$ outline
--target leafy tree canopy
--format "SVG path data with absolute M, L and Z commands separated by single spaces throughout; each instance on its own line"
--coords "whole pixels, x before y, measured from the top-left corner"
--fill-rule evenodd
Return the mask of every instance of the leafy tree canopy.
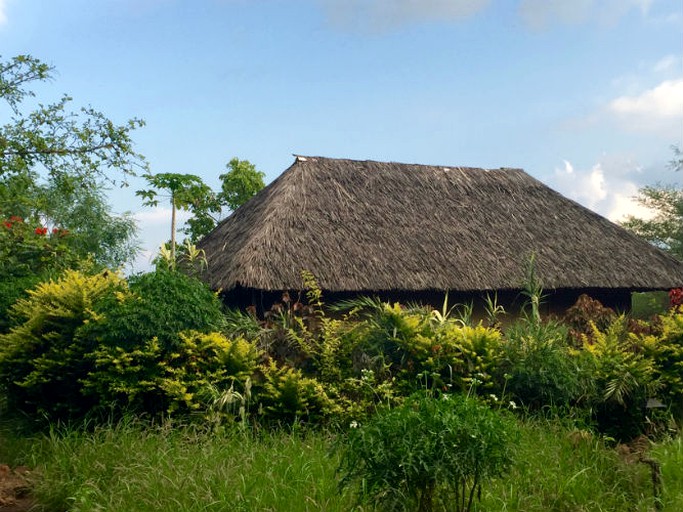
M 47 227 L 50 233 L 55 229 L 68 234 L 62 241 L 77 258 L 91 257 L 99 265 L 117 266 L 131 258 L 135 252 L 134 238 L 135 226 L 131 216 L 113 214 L 104 194 L 105 185 L 126 185 L 126 178 L 147 167 L 144 158 L 134 151 L 130 133 L 144 123 L 134 118 L 119 126 L 92 107 L 71 110 L 71 97 L 65 95 L 55 102 L 45 104 L 27 100 L 35 97 L 34 86 L 52 80 L 53 68 L 30 55 L 21 55 L 4 62 L 0 56 L 0 100 L 0 111 L 6 110 L 10 121 L 0 127 L 0 220 L 19 218 L 37 229 Z M 46 267 L 52 262 L 47 258 Z
M 132 119 L 121 125 L 116 124 L 98 111 L 90 107 L 84 107 L 77 111 L 68 110 L 73 98 L 66 95 L 54 103 L 38 105 L 32 112 L 22 108 L 26 99 L 36 96 L 30 86 L 52 79 L 53 68 L 33 57 L 26 55 L 19 55 L 6 62 L 0 61 L 0 96 L 11 109 L 11 122 L 0 127 L 0 176 L 32 174 L 44 169 L 50 177 L 65 175 L 79 178 L 84 185 L 92 185 L 92 179 L 103 178 L 110 182 L 117 182 L 107 171 L 114 169 L 125 178 L 146 167 L 144 159 L 133 150 L 133 143 L 130 135 L 133 130 L 144 125 L 140 119 Z
M 652 219 L 641 219 L 630 215 L 622 225 L 654 245 L 667 251 L 679 259 L 683 259 L 683 188 L 678 185 L 669 185 L 657 184 L 643 187 L 636 198 L 637 202 L 656 213 Z M 683 154 L 678 147 L 673 147 L 674 157 L 670 163 L 670 167 L 675 171 L 683 170 Z
M 219 176 L 222 182 L 220 195 L 221 195 L 224 203 L 229 209 L 234 211 L 262 189 L 265 187 L 264 179 L 265 174 L 257 170 L 254 165 L 247 160 L 241 160 L 234 158 L 227 164 L 228 172 Z
M 152 189 L 136 191 L 137 195 L 143 198 L 143 204 L 150 206 L 158 206 L 160 197 L 166 197 L 172 205 L 171 250 L 174 256 L 176 234 L 175 217 L 177 209 L 189 211 L 193 215 L 187 221 L 184 230 L 191 242 L 196 242 L 211 231 L 221 219 L 226 211 L 233 211 L 243 204 L 265 187 L 264 179 L 265 174 L 259 171 L 247 160 L 232 158 L 227 165 L 228 172 L 219 176 L 221 183 L 221 191 L 215 192 L 196 175 L 171 173 L 149 174 L 145 176 Z

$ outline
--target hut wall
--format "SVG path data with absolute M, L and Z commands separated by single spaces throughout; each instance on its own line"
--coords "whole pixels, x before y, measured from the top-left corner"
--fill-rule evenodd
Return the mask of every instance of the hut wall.
M 631 307 L 631 291 L 620 289 L 563 289 L 544 291 L 541 306 L 541 315 L 546 316 L 563 316 L 566 310 L 575 304 L 579 296 L 584 294 L 619 312 L 629 312 Z M 459 304 L 473 304 L 474 319 L 485 319 L 486 305 L 486 298 L 496 296 L 498 304 L 504 307 L 508 319 L 521 316 L 526 298 L 520 290 L 505 290 L 497 292 L 449 292 L 448 303 L 449 308 Z M 406 291 L 356 292 L 323 292 L 323 300 L 326 305 L 360 296 L 377 297 L 384 301 L 405 304 L 418 304 L 429 305 L 439 310 L 443 307 L 445 292 L 433 290 L 416 292 Z M 227 306 L 243 309 L 254 306 L 259 316 L 270 309 L 273 304 L 282 302 L 284 292 L 237 288 L 221 295 Z M 305 301 L 305 291 L 287 291 L 291 300 Z

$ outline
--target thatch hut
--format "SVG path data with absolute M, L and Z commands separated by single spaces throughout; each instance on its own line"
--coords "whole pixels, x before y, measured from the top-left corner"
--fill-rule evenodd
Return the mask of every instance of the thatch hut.
M 285 290 L 299 290 L 302 286 L 301 270 L 312 271 L 329 300 L 360 294 L 439 303 L 448 289 L 453 300 L 465 301 L 496 291 L 503 302 L 511 303 L 520 295 L 530 255 L 535 254 L 535 270 L 543 285 L 549 307 L 569 307 L 584 292 L 612 307 L 628 309 L 632 291 L 660 290 L 683 286 L 683 264 L 592 211 L 559 194 L 520 169 L 485 169 L 449 166 L 435 166 L 298 156 L 284 173 L 215 228 L 200 244 L 209 263 L 205 278 L 214 289 L 220 289 L 228 302 L 267 308 Z

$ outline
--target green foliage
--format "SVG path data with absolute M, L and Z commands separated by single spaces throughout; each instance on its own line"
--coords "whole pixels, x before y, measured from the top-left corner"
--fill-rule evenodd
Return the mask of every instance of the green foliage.
M 225 323 L 221 303 L 217 296 L 203 282 L 179 272 L 164 270 L 157 271 L 134 276 L 129 279 L 130 295 L 123 301 L 111 301 L 105 318 L 92 328 L 91 335 L 104 345 L 131 348 L 142 346 L 155 337 L 164 350 L 170 350 L 181 342 L 179 333 L 190 330 L 206 333 L 214 331 L 222 332 Z
M 654 245 L 667 251 L 679 259 L 683 259 L 683 189 L 676 185 L 667 185 L 658 184 L 643 187 L 636 198 L 639 203 L 655 212 L 653 219 L 645 220 L 630 216 L 621 224 L 625 227 Z M 673 146 L 674 156 L 670 166 L 675 171 L 680 170 L 683 166 L 680 149 Z
M 491 375 L 500 358 L 501 333 L 497 330 L 480 325 L 472 326 L 453 314 L 454 309 L 436 312 L 427 308 L 405 309 L 398 304 L 376 303 L 366 313 L 367 323 L 366 340 L 359 345 L 374 364 L 368 368 L 374 370 L 379 376 L 388 374 L 396 377 L 402 390 L 407 393 L 423 387 L 438 389 L 451 389 L 467 391 L 472 385 L 482 392 L 492 388 Z
M 62 233 L 63 241 L 68 248 L 81 259 L 90 258 L 100 267 L 117 268 L 132 259 L 139 249 L 135 241 L 136 227 L 133 217 L 128 213 L 118 215 L 113 213 L 111 207 L 108 203 L 103 185 L 93 181 L 86 184 L 73 177 L 60 176 L 48 180 L 43 187 L 34 190 L 33 205 L 39 205 L 39 209 L 31 211 L 34 218 L 37 214 L 48 225 Z
M 264 179 L 265 174 L 257 170 L 254 165 L 247 160 L 240 160 L 234 157 L 226 166 L 228 172 L 219 176 L 222 182 L 221 189 L 221 194 L 227 206 L 233 211 L 245 203 L 253 196 L 265 187 Z
M 621 316 L 610 325 L 607 330 L 601 331 L 595 328 L 592 340 L 586 339 L 584 346 L 584 355 L 594 367 L 594 380 L 598 395 L 594 397 L 597 419 L 600 429 L 617 439 L 630 439 L 643 432 L 645 425 L 645 405 L 648 398 L 654 395 L 659 386 L 656 377 L 655 361 L 644 356 L 641 340 L 635 335 L 628 332 L 626 318 Z
M 528 260 L 525 265 L 525 276 L 522 285 L 522 293 L 526 298 L 525 306 L 529 321 L 536 324 L 540 323 L 541 319 L 540 314 L 540 306 L 543 299 L 543 284 L 537 273 L 536 264 L 536 254 L 532 252 Z
M 114 272 L 106 272 L 91 276 L 75 271 L 67 271 L 60 279 L 39 284 L 35 289 L 29 291 L 27 298 L 19 300 L 13 308 L 17 323 L 8 334 L 0 335 L 0 386 L 4 389 L 11 407 L 29 413 L 42 413 L 51 418 L 62 418 L 85 413 L 93 404 L 81 394 L 81 382 L 94 368 L 88 356 L 95 348 L 94 340 L 82 334 L 83 326 L 101 321 L 103 317 L 104 303 L 108 300 L 118 301 L 128 296 L 127 286 L 124 280 Z
M 633 318 L 645 320 L 651 320 L 653 316 L 665 314 L 668 310 L 670 305 L 670 299 L 667 291 L 654 292 L 632 293 L 632 306 L 630 314 Z
M 55 229 L 51 232 L 42 224 L 25 221 L 22 217 L 13 215 L 6 218 L 0 217 L 0 332 L 6 331 L 9 326 L 10 307 L 18 299 L 26 296 L 26 291 L 41 281 L 54 276 L 64 269 L 77 266 L 78 258 L 68 241 L 71 236 L 67 230 Z
M 534 411 L 550 405 L 565 407 L 571 406 L 580 400 L 590 385 L 590 376 L 579 360 L 569 348 L 567 328 L 555 322 L 536 323 L 525 320 L 518 320 L 505 331 L 506 342 L 502 345 L 503 353 L 501 362 L 496 368 L 496 377 L 501 394 L 505 393 L 513 400 Z
M 650 512 L 656 509 L 649 468 L 643 464 L 625 462 L 604 439 L 587 431 L 565 426 L 556 421 L 541 421 L 537 420 L 521 420 L 520 425 L 521 434 L 517 443 L 515 463 L 504 477 L 494 481 L 483 490 L 480 510 L 532 512 L 561 511 L 583 512 L 616 511 Z M 658 454 L 652 456 L 663 462 L 664 485 L 670 483 L 670 492 L 664 492 L 663 511 L 674 512 L 680 509 L 674 505 L 677 492 L 683 492 L 683 481 L 666 477 L 676 472 L 675 458 L 663 459 Z
M 0 62 L 0 96 L 14 112 L 10 123 L 0 127 L 0 178 L 8 175 L 27 176 L 43 167 L 50 176 L 70 176 L 79 179 L 89 179 L 96 176 L 111 178 L 104 173 L 110 169 L 116 169 L 125 175 L 133 175 L 137 170 L 145 167 L 144 160 L 132 150 L 131 131 L 143 125 L 142 121 L 133 119 L 122 125 L 116 125 L 101 113 L 91 108 L 82 108 L 78 113 L 67 110 L 72 98 L 65 96 L 53 104 L 40 104 L 36 110 L 29 112 L 22 111 L 23 101 L 36 95 L 30 87 L 36 83 L 48 81 L 53 77 L 54 69 L 30 55 L 20 55 L 8 61 Z
M 158 174 L 148 174 L 144 177 L 152 188 L 147 190 L 138 190 L 135 194 L 143 198 L 143 205 L 154 207 L 158 205 L 158 190 L 166 191 L 172 208 L 170 254 L 169 258 L 172 268 L 175 264 L 176 240 L 176 209 L 188 210 L 197 205 L 213 201 L 213 193 L 200 177 L 190 174 L 168 173 L 160 173 Z
M 671 310 L 668 314 L 660 317 L 659 333 L 655 335 L 646 335 L 640 340 L 644 349 L 644 355 L 655 362 L 654 377 L 661 387 L 657 394 L 664 399 L 667 403 L 678 414 L 679 419 L 683 419 L 683 312 L 680 307 Z
M 291 424 L 296 421 L 311 422 L 321 422 L 335 411 L 335 406 L 328 396 L 322 384 L 314 378 L 304 376 L 301 370 L 287 366 L 279 367 L 273 360 L 270 363 L 261 367 L 262 381 L 256 384 L 258 395 L 257 401 L 264 419 L 268 422 Z
M 43 280 L 39 274 L 25 276 L 0 279 L 0 333 L 4 333 L 8 331 L 11 324 L 11 307 L 17 300 L 26 296 L 28 291 Z
M 663 485 L 662 509 L 669 511 L 683 510 L 683 437 L 680 436 L 674 439 L 669 439 L 654 448 L 652 452 L 652 457 L 661 463 L 662 469 L 662 475 L 661 477 Z
M 13 113 L 10 123 L 0 126 L 0 209 L 6 216 L 19 216 L 29 224 L 46 223 L 52 228 L 70 231 L 68 242 L 74 252 L 83 258 L 90 253 L 96 261 L 104 265 L 112 264 L 117 265 L 129 259 L 134 251 L 131 241 L 135 229 L 130 216 L 113 216 L 102 193 L 103 182 L 116 183 L 116 177 L 111 174 L 114 169 L 123 179 L 146 167 L 144 159 L 134 151 L 130 132 L 143 125 L 142 121 L 134 119 L 122 125 L 117 125 L 93 108 L 83 108 L 78 112 L 69 111 L 71 98 L 67 96 L 52 104 L 39 104 L 35 111 L 23 109 L 25 100 L 35 96 L 32 86 L 52 79 L 54 69 L 29 55 L 21 55 L 0 64 L 0 98 L 6 101 Z
M 218 332 L 224 325 L 220 301 L 202 282 L 177 272 L 160 271 L 131 278 L 128 284 L 112 271 L 92 276 L 68 270 L 60 280 L 42 283 L 13 309 L 18 323 L 7 335 L 0 337 L 0 378 L 11 405 L 24 412 L 45 414 L 48 419 L 78 418 L 95 408 L 120 411 L 124 409 L 153 414 L 197 411 L 207 406 L 203 398 L 209 387 L 227 388 L 237 383 L 241 386 L 255 371 L 258 355 L 256 345 L 240 338 L 229 339 Z
M 256 170 L 255 166 L 248 161 L 233 158 L 227 166 L 229 172 L 219 176 L 221 182 L 221 191 L 215 192 L 196 175 L 172 173 L 150 174 L 145 176 L 152 189 L 136 191 L 136 195 L 142 197 L 146 206 L 158 206 L 159 191 L 166 191 L 172 207 L 172 222 L 171 245 L 173 254 L 175 245 L 175 213 L 177 209 L 190 211 L 192 215 L 187 221 L 184 231 L 192 242 L 196 242 L 211 231 L 222 217 L 223 209 L 227 208 L 234 211 L 264 187 L 264 173 Z
M 171 350 L 164 350 L 155 337 L 139 347 L 126 349 L 119 346 L 100 345 L 90 356 L 95 362 L 93 371 L 83 380 L 84 394 L 110 407 L 115 404 L 127 410 L 171 414 L 207 411 L 206 399 L 214 388 L 227 389 L 236 384 L 242 388 L 256 370 L 258 351 L 254 345 L 240 338 L 230 340 L 220 333 L 201 333 L 194 331 L 179 332 L 179 343 Z
M 56 427 L 46 434 L 27 436 L 0 422 L 0 460 L 12 466 L 27 465 L 32 471 L 37 506 L 48 510 L 154 512 L 162 510 L 180 510 L 190 512 L 248 511 L 339 512 L 376 510 L 370 505 L 355 506 L 351 487 L 338 488 L 337 469 L 340 453 L 330 449 L 335 440 L 328 432 L 306 429 L 293 432 L 289 429 L 252 431 L 239 429 L 216 430 L 168 421 L 156 425 L 127 419 L 122 422 L 79 430 Z M 599 436 L 565 427 L 556 422 L 518 421 L 520 434 L 515 443 L 515 462 L 502 476 L 488 481 L 482 488 L 481 501 L 477 509 L 491 512 L 606 511 L 650 512 L 655 509 L 649 468 L 642 464 L 626 464 Z M 662 488 L 661 511 L 678 512 L 683 509 L 683 441 L 680 437 L 655 444 L 648 455 L 662 463 Z M 341 439 L 336 444 L 343 448 L 345 440 Z
M 250 433 L 231 429 L 224 432 L 167 422 L 156 425 L 127 419 L 121 422 L 88 430 L 71 430 L 56 427 L 48 434 L 33 439 L 21 457 L 12 461 L 2 457 L 8 438 L 0 434 L 0 457 L 4 461 L 25 464 L 34 469 L 35 483 L 33 493 L 40 505 L 47 510 L 152 512 L 175 510 L 186 512 L 265 511 L 312 512 L 316 511 L 347 512 L 352 509 L 352 495 L 339 494 L 335 478 L 336 457 L 330 457 L 328 434 L 313 432 L 295 435 L 284 431 Z
M 395 409 L 379 413 L 365 424 L 349 432 L 347 444 L 342 447 L 342 460 L 340 466 L 343 487 L 358 486 L 360 502 L 368 501 L 383 510 L 405 510 L 432 511 L 439 504 L 446 510 L 471 511 L 475 496 L 481 492 L 481 486 L 488 480 L 502 474 L 513 463 L 512 443 L 515 438 L 515 429 L 511 421 L 473 399 L 458 395 L 444 395 L 438 399 L 415 396 L 404 405 Z

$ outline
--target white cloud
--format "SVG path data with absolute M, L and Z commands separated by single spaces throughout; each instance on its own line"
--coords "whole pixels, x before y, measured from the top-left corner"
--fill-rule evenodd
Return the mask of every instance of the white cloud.
M 359 28 L 365 30 L 383 30 L 402 25 L 409 22 L 439 20 L 453 21 L 471 16 L 479 12 L 488 6 L 491 0 L 320 0 L 326 8 L 330 19 L 335 24 L 345 27 Z
M 151 268 L 151 261 L 159 252 L 159 247 L 170 239 L 171 225 L 171 211 L 170 207 L 155 207 L 142 210 L 135 213 L 134 217 L 137 223 L 141 251 L 131 266 L 131 272 L 146 271 Z M 177 224 L 177 236 L 181 241 L 184 237 L 180 230 L 185 222 L 190 216 L 189 212 L 183 211 L 178 211 L 176 220 Z
M 672 54 L 664 57 L 657 62 L 653 67 L 653 71 L 657 73 L 665 73 L 669 71 L 679 71 L 681 68 L 682 61 L 680 56 L 678 57 Z
M 640 188 L 633 179 L 643 170 L 636 164 L 619 159 L 606 159 L 586 169 L 576 169 L 571 162 L 565 160 L 562 167 L 556 168 L 553 176 L 550 180 L 550 185 L 558 191 L 568 197 L 615 222 L 624 220 L 626 216 L 631 215 L 642 218 L 649 218 L 653 217 L 653 212 L 639 204 L 634 199 Z
M 621 96 L 610 102 L 607 107 L 608 112 L 617 119 L 622 127 L 632 130 L 643 130 L 650 131 L 667 130 L 674 126 L 680 128 L 683 121 L 683 79 L 664 81 L 655 87 L 644 91 L 639 94 Z
M 605 199 L 607 195 L 605 187 L 605 182 L 604 173 L 600 164 L 594 165 L 590 170 L 586 171 L 577 172 L 571 162 L 565 160 L 563 168 L 555 170 L 554 178 L 554 182 L 559 191 L 587 207 L 595 210 L 599 203 Z
M 533 29 L 543 29 L 555 23 L 572 24 L 594 21 L 604 24 L 611 24 L 615 23 L 632 9 L 639 9 L 645 16 L 648 12 L 653 0 L 525 0 L 521 0 L 519 7 L 519 13 L 523 20 Z
M 6 6 L 7 3 L 6 0 L 0 0 L 0 25 L 4 25 L 7 23 Z
M 134 216 L 135 220 L 142 226 L 150 227 L 153 226 L 166 225 L 170 228 L 172 212 L 171 208 L 167 207 L 155 207 L 153 208 L 145 209 L 135 213 Z M 177 224 L 180 225 L 190 218 L 190 213 L 183 210 L 177 211 Z

